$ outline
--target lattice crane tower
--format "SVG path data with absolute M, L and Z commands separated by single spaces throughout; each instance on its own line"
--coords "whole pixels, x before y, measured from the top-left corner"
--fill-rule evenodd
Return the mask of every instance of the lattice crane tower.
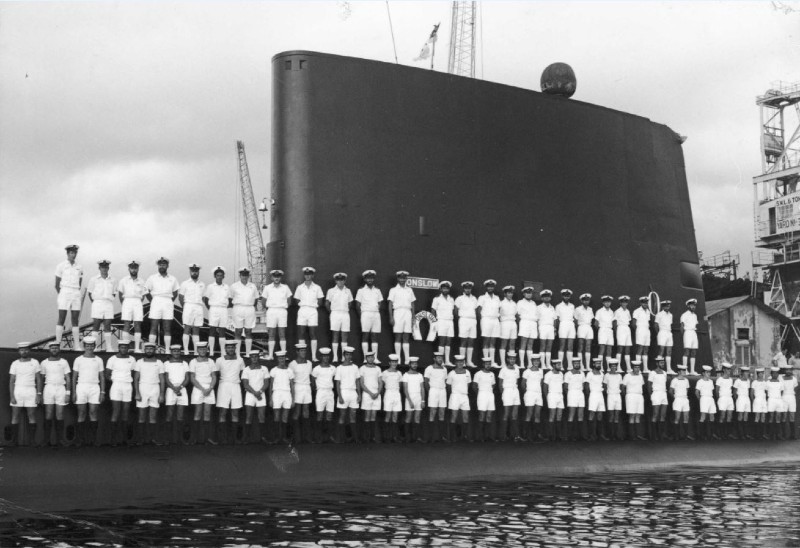
M 476 1 L 454 1 L 452 5 L 451 32 L 448 65 L 448 73 L 475 78 L 475 56 L 477 31 L 476 6 Z

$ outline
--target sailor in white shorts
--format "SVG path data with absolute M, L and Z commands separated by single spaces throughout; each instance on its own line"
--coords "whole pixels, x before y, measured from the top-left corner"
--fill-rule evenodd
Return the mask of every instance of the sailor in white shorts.
M 340 410 L 336 436 L 337 443 L 345 440 L 346 430 L 345 425 L 346 421 L 350 424 L 352 432 L 352 439 L 358 440 L 356 415 L 362 398 L 359 367 L 352 362 L 354 348 L 346 345 L 343 349 L 343 356 L 342 363 L 337 367 L 334 378 L 337 396 L 337 408 Z
M 450 421 L 448 424 L 448 431 L 447 438 L 450 442 L 455 440 L 456 428 L 457 420 L 460 419 L 461 429 L 461 434 L 458 439 L 471 439 L 469 415 L 470 407 L 469 394 L 469 390 L 472 380 L 470 372 L 465 369 L 465 356 L 460 354 L 454 356 L 455 364 L 455 368 L 447 374 L 446 382 L 450 389 L 450 393 L 448 401 L 448 408 L 451 412 Z
M 139 359 L 134 366 L 134 397 L 138 411 L 138 419 L 136 431 L 136 442 L 138 446 L 146 441 L 155 445 L 161 445 L 157 432 L 157 412 L 160 405 L 164 403 L 165 371 L 163 362 L 155 356 L 156 346 L 154 342 L 149 341 L 144 344 L 144 357 Z
M 374 362 L 374 356 L 370 350 L 365 357 L 365 362 L 359 369 L 359 377 L 358 381 L 361 389 L 361 408 L 363 412 L 365 426 L 368 434 L 371 429 L 369 423 L 375 422 L 377 413 L 382 407 L 382 400 L 381 395 L 383 388 L 381 377 L 381 370 Z M 378 434 L 372 433 L 373 438 L 378 438 Z M 389 359 L 397 355 L 391 354 Z
M 684 349 L 683 360 L 684 366 L 688 362 L 690 374 L 695 375 L 695 369 L 696 355 L 698 347 L 698 340 L 696 331 L 698 323 L 698 318 L 695 312 L 697 300 L 692 298 L 686 301 L 687 310 L 680 316 L 680 322 L 683 335 L 683 345 Z
M 285 444 L 289 442 L 287 431 L 289 412 L 293 404 L 294 395 L 293 390 L 293 384 L 294 374 L 292 370 L 288 368 L 286 356 L 286 352 L 283 350 L 275 352 L 277 364 L 269 373 L 271 379 L 270 384 L 271 391 L 270 398 L 270 405 L 273 409 L 273 420 L 279 426 L 278 439 Z
M 425 406 L 425 381 L 423 376 L 418 369 L 419 358 L 412 356 L 410 360 L 410 369 L 402 375 L 401 382 L 401 386 L 404 397 L 405 407 L 406 441 L 412 440 L 418 442 L 426 442 L 423 438 L 420 423 L 422 412 Z
M 597 357 L 591 361 L 591 371 L 586 374 L 586 381 L 589 389 L 588 404 L 587 402 L 588 420 L 592 427 L 588 437 L 592 441 L 596 441 L 598 438 L 607 441 L 608 439 L 605 434 L 603 418 L 603 414 L 606 410 L 604 395 L 604 375 L 602 372 L 602 358 Z
M 295 301 L 298 306 L 297 320 L 298 334 L 297 332 L 298 342 L 304 342 L 307 336 L 311 349 L 311 361 L 317 361 L 317 328 L 319 324 L 319 307 L 322 306 L 324 295 L 321 287 L 313 281 L 317 270 L 313 267 L 307 266 L 302 269 L 304 281 L 295 289 L 294 296 Z M 338 362 L 337 353 L 338 343 L 333 345 L 333 360 Z
M 23 408 L 27 414 L 28 426 L 26 433 L 29 445 L 34 446 L 37 425 L 36 420 L 36 408 L 42 399 L 42 386 L 41 367 L 39 361 L 30 357 L 30 343 L 21 341 L 18 345 L 19 358 L 13 361 L 9 370 L 10 400 L 12 415 L 12 443 L 20 444 L 21 417 Z
M 116 446 L 128 442 L 128 428 L 130 405 L 133 394 L 133 372 L 137 361 L 133 356 L 129 355 L 130 341 L 119 341 L 117 354 L 109 358 L 106 364 L 106 371 L 111 383 L 109 394 L 112 406 L 112 413 L 111 420 L 112 424 L 111 445 Z
M 276 338 L 280 339 L 280 348 L 286 350 L 286 330 L 288 318 L 288 308 L 292 293 L 288 286 L 280 282 L 284 274 L 283 270 L 274 269 L 270 271 L 272 283 L 265 285 L 262 291 L 262 297 L 263 303 L 266 308 L 266 315 L 265 319 L 268 332 L 268 353 L 267 360 L 272 360 L 276 343 Z
M 593 329 L 594 313 L 590 305 L 592 296 L 590 293 L 583 293 L 580 297 L 581 304 L 575 308 L 574 315 L 577 326 L 576 332 L 577 344 L 577 354 L 583 358 L 582 370 L 588 373 L 592 364 L 591 355 L 591 348 L 594 337 Z
M 80 340 L 79 321 L 82 304 L 81 289 L 83 274 L 83 267 L 76 262 L 79 245 L 72 244 L 65 247 L 67 259 L 56 266 L 55 273 L 55 287 L 57 295 L 58 318 L 56 327 L 55 340 L 60 343 L 62 339 L 66 321 L 67 312 L 70 311 L 73 341 L 73 349 L 80 350 Z
M 754 420 L 755 424 L 760 424 L 757 434 L 764 439 L 768 439 L 766 422 L 767 418 L 767 384 L 765 378 L 765 370 L 762 366 L 755 369 L 756 373 L 756 379 L 752 381 L 751 386 L 753 398 L 752 404 L 752 408 L 754 415 Z
M 429 420 L 432 425 L 431 441 L 443 441 L 445 437 L 440 427 L 440 423 L 445 420 L 445 410 L 447 406 L 447 385 L 446 381 L 448 372 L 444 364 L 442 352 L 436 351 L 433 355 L 434 363 L 426 367 L 423 375 L 425 383 L 425 391 L 427 395 L 426 402 L 429 412 Z
M 699 431 L 701 424 L 705 423 L 705 439 L 720 439 L 712 431 L 713 418 L 716 413 L 716 405 L 714 399 L 714 382 L 710 376 L 712 368 L 707 365 L 702 365 L 702 376 L 697 382 L 695 386 L 696 397 L 699 401 L 699 408 L 700 412 L 698 430 Z
M 609 295 L 604 295 L 601 297 L 602 307 L 595 312 L 595 323 L 598 329 L 597 336 L 598 348 L 598 356 L 604 358 L 610 370 L 610 359 L 612 355 L 614 340 L 613 326 L 614 322 L 614 312 L 611 308 L 613 298 Z
M 717 401 L 716 403 L 719 414 L 718 418 L 720 434 L 723 438 L 728 437 L 733 439 L 733 433 L 730 428 L 732 417 L 735 407 L 733 397 L 733 387 L 734 379 L 730 376 L 732 364 L 726 362 L 722 362 L 723 374 L 716 379 L 715 383 L 716 397 Z
M 134 345 L 132 351 L 137 353 L 142 351 L 141 340 L 143 313 L 143 300 L 147 292 L 145 281 L 138 276 L 140 263 L 135 259 L 128 262 L 128 275 L 121 279 L 117 288 L 118 297 L 121 303 L 121 318 L 123 322 L 123 340 L 130 340 L 130 331 L 132 326 L 134 331 Z
M 636 359 L 642 361 L 644 373 L 649 371 L 648 363 L 651 340 L 651 330 L 650 328 L 651 314 L 649 307 L 649 299 L 646 295 L 639 298 L 640 305 L 632 314 L 632 319 L 634 327 L 636 350 Z
M 201 341 L 197 347 L 197 356 L 189 362 L 190 380 L 193 388 L 191 392 L 191 403 L 194 407 L 194 430 L 193 439 L 202 443 L 216 443 L 211 437 L 211 411 L 216 402 L 215 390 L 218 374 L 217 364 L 209 358 L 209 346 L 207 342 Z
M 333 360 L 337 360 L 338 349 L 340 338 L 343 344 L 347 344 L 350 330 L 350 308 L 353 301 L 353 295 L 349 288 L 345 286 L 347 279 L 347 274 L 343 272 L 334 273 L 335 286 L 329 289 L 325 297 L 325 305 L 329 314 L 332 337 Z
M 526 440 L 531 440 L 535 439 L 541 441 L 545 439 L 543 434 L 540 429 L 541 417 L 541 410 L 543 406 L 542 386 L 543 376 L 543 372 L 541 369 L 541 358 L 537 355 L 531 356 L 531 363 L 530 367 L 524 370 L 521 375 L 522 380 L 523 398 L 523 403 L 526 409 L 525 423 L 526 431 L 523 436 Z
M 111 322 L 114 316 L 114 309 L 113 305 L 117 290 L 117 281 L 109 275 L 110 260 L 105 259 L 98 261 L 99 274 L 91 278 L 87 285 L 87 293 L 91 301 L 92 335 L 98 342 L 97 347 L 102 349 L 104 333 L 111 333 Z M 106 351 L 114 351 L 110 346 L 110 335 Z
M 296 351 L 296 358 L 289 363 L 289 368 L 293 374 L 292 384 L 293 388 L 293 405 L 292 416 L 294 437 L 296 442 L 304 441 L 311 442 L 312 438 L 310 419 L 310 406 L 313 401 L 311 383 L 312 362 L 307 357 L 307 346 L 305 342 L 300 342 L 295 345 Z
M 668 376 L 664 368 L 665 362 L 664 357 L 658 356 L 655 360 L 655 369 L 647 376 L 647 382 L 652 408 L 650 427 L 651 428 L 650 437 L 655 440 L 670 439 L 665 429 L 666 423 L 666 415 L 668 407 Z
M 497 439 L 495 435 L 494 428 L 495 394 L 494 388 L 496 383 L 495 373 L 492 371 L 493 365 L 490 357 L 485 356 L 482 361 L 483 368 L 473 375 L 473 387 L 477 392 L 476 407 L 478 411 L 478 428 L 477 440 L 482 441 L 487 438 L 493 441 Z
M 45 407 L 45 439 L 49 445 L 52 438 L 51 428 L 55 425 L 56 433 L 56 444 L 64 445 L 64 433 L 63 414 L 64 408 L 67 404 L 71 395 L 67 388 L 70 384 L 70 368 L 67 361 L 60 356 L 60 342 L 53 341 L 47 344 L 51 355 L 40 363 L 41 374 L 44 378 L 44 384 L 42 400 Z M 121 343 L 123 347 L 127 343 Z
M 169 261 L 166 257 L 160 257 L 157 261 L 158 273 L 149 276 L 145 284 L 146 288 L 149 293 L 150 302 L 149 318 L 151 322 L 149 337 L 150 342 L 156 342 L 158 325 L 160 323 L 164 341 L 164 347 L 168 349 L 171 345 L 171 323 L 174 317 L 174 300 L 178 293 L 180 286 L 176 278 L 168 273 Z M 153 320 L 161 320 L 154 323 Z
M 237 344 L 236 349 L 237 354 L 241 354 L 241 335 L 244 330 L 245 344 L 245 354 L 249 356 L 252 350 L 252 334 L 256 324 L 255 308 L 259 298 L 258 290 L 255 284 L 250 281 L 250 270 L 242 267 L 238 272 L 241 279 L 230 286 L 230 291 L 235 340 Z
M 104 402 L 106 393 L 105 382 L 104 365 L 102 359 L 94 354 L 96 343 L 95 339 L 90 336 L 84 338 L 84 353 L 73 361 L 73 400 L 76 404 L 77 410 L 76 440 L 78 445 L 85 443 L 96 444 L 96 437 L 99 405 Z M 88 407 L 88 425 L 86 420 L 87 416 Z
M 492 279 L 488 279 L 483 282 L 485 293 L 478 298 L 478 305 L 477 312 L 480 319 L 480 331 L 483 344 L 483 358 L 489 358 L 493 363 L 495 360 L 495 340 L 500 334 L 500 324 L 499 319 L 501 302 L 499 297 L 495 293 L 496 281 Z
M 220 339 L 220 354 L 224 354 L 226 343 L 225 332 L 229 325 L 229 319 L 228 310 L 231 305 L 231 296 L 230 287 L 223 282 L 225 275 L 225 269 L 221 266 L 216 266 L 213 272 L 214 282 L 207 286 L 202 299 L 208 311 L 208 319 L 209 331 L 207 352 L 209 356 L 213 356 L 216 341 L 218 336 Z
M 269 385 L 270 374 L 269 369 L 260 363 L 260 351 L 252 351 L 248 357 L 248 364 L 241 374 L 241 381 L 245 394 L 244 404 L 245 408 L 245 427 L 248 431 L 249 440 L 268 441 L 264 435 L 263 427 L 266 418 L 267 392 Z
M 783 439 L 782 426 L 786 410 L 786 406 L 783 397 L 783 383 L 779 377 L 780 367 L 774 366 L 770 370 L 771 374 L 771 378 L 766 381 L 767 397 L 767 411 L 769 415 L 770 425 L 770 439 Z
M 438 339 L 438 352 L 443 354 L 445 364 L 450 365 L 450 356 L 451 342 L 455 334 L 454 321 L 454 315 L 455 301 L 450 294 L 452 283 L 446 280 L 439 283 L 439 294 L 433 300 L 431 306 L 431 311 L 436 318 L 436 332 Z
M 193 340 L 195 352 L 200 341 L 200 329 L 203 325 L 204 321 L 204 302 L 203 298 L 206 290 L 206 284 L 199 280 L 200 267 L 196 262 L 189 265 L 190 278 L 180 284 L 178 296 L 182 309 L 183 333 L 182 340 L 184 353 L 189 355 L 189 341 Z
M 794 432 L 794 425 L 797 401 L 796 398 L 796 390 L 798 386 L 798 382 L 795 376 L 793 375 L 791 367 L 784 368 L 782 380 L 781 381 L 783 385 L 782 398 L 784 400 L 785 408 L 787 415 L 786 420 L 791 424 L 791 432 Z
M 673 317 L 671 310 L 671 300 L 665 300 L 661 302 L 661 309 L 656 315 L 654 320 L 658 330 L 657 335 L 658 355 L 664 357 L 668 374 L 676 374 L 671 364 L 672 357 L 673 341 L 672 327 Z
M 750 368 L 746 366 L 739 366 L 739 377 L 735 379 L 733 386 L 735 401 L 735 408 L 737 415 L 737 430 L 739 439 L 753 439 L 747 427 L 749 416 L 752 410 L 752 405 L 750 397 L 750 388 L 751 384 L 750 377 Z
M 671 380 L 670 385 L 670 391 L 673 397 L 673 402 L 672 406 L 673 414 L 673 423 L 677 431 L 678 439 L 683 440 L 684 439 L 695 440 L 688 432 L 690 405 L 688 397 L 688 393 L 690 388 L 689 380 L 686 376 L 686 367 L 682 363 L 677 365 L 678 372 L 676 377 Z
M 385 426 L 387 429 L 387 438 L 395 442 L 400 442 L 397 421 L 399 413 L 402 411 L 402 397 L 400 389 L 402 374 L 397 368 L 399 361 L 399 356 L 392 354 L 388 356 L 388 369 L 381 373 L 381 378 L 383 389 L 383 408 L 385 419 Z
M 586 405 L 585 392 L 586 375 L 581 370 L 581 357 L 573 357 L 569 359 L 572 363 L 572 370 L 568 371 L 564 374 L 564 383 L 567 390 L 567 397 L 566 406 L 568 411 L 567 422 L 567 429 L 566 438 L 576 441 L 583 438 L 580 432 L 575 429 L 575 425 L 576 419 L 579 424 L 579 428 L 583 425 L 584 411 Z
M 164 366 L 166 420 L 166 424 L 172 426 L 171 443 L 175 444 L 179 442 L 188 441 L 188 426 L 185 421 L 187 417 L 185 411 L 189 404 L 189 400 L 187 388 L 190 382 L 189 373 L 189 365 L 182 359 L 181 350 L 181 345 L 175 344 L 170 347 L 170 358 Z M 177 406 L 177 414 L 175 411 Z
M 630 299 L 628 295 L 623 295 L 618 298 L 620 307 L 614 311 L 615 333 L 617 352 L 616 356 L 623 371 L 631 371 L 631 352 L 632 342 L 630 325 L 632 318 L 630 311 L 628 310 L 628 306 Z
M 219 381 L 217 390 L 216 405 L 218 412 L 217 436 L 221 444 L 232 443 L 239 420 L 239 411 L 242 406 L 242 396 L 240 378 L 241 373 L 244 369 L 244 360 L 236 354 L 236 342 L 227 340 L 225 347 L 225 354 L 217 359 L 216 363 Z M 231 410 L 231 425 L 226 428 L 228 408 Z
M 320 443 L 324 439 L 330 439 L 332 435 L 331 423 L 335 406 L 334 385 L 335 368 L 331 366 L 331 348 L 326 348 L 319 349 L 320 363 L 313 367 L 311 375 L 313 388 L 315 395 L 314 405 L 316 412 L 316 423 L 318 428 L 315 432 L 315 442 Z
M 365 356 L 370 349 L 375 355 L 376 363 L 380 363 L 378 359 L 378 347 L 381 328 L 380 305 L 383 300 L 382 291 L 375 286 L 376 270 L 369 269 L 364 271 L 362 275 L 365 285 L 358 289 L 355 298 L 355 307 L 360 319 L 362 338 L 362 352 Z
M 641 362 L 637 360 L 631 361 L 631 371 L 624 376 L 622 380 L 622 385 L 625 402 L 625 408 L 629 423 L 629 433 L 630 439 L 644 440 L 645 438 L 640 430 L 641 420 L 644 413 L 644 400 L 643 395 L 645 382 L 644 377 L 641 373 Z
M 500 440 L 512 439 L 516 442 L 523 441 L 519 432 L 518 417 L 519 407 L 521 403 L 519 385 L 520 371 L 516 364 L 516 352 L 509 350 L 508 363 L 502 367 L 498 373 L 498 381 L 503 407 L 503 418 L 502 416 Z M 510 432 L 506 431 L 510 425 Z
M 544 370 L 550 370 L 552 359 L 552 347 L 555 336 L 555 323 L 557 316 L 555 309 L 551 304 L 552 293 L 549 289 L 545 289 L 540 292 L 540 296 L 542 300 L 537 309 L 538 319 L 538 327 L 540 342 L 540 354 Z
M 561 292 L 562 301 L 555 306 L 555 310 L 557 318 L 559 344 L 558 357 L 563 360 L 562 363 L 567 364 L 572 363 L 574 341 L 576 336 L 575 315 L 575 306 L 570 302 L 573 292 L 569 289 L 562 289 Z
M 400 269 L 396 274 L 398 284 L 390 289 L 387 299 L 389 303 L 389 314 L 390 322 L 393 328 L 395 353 L 400 357 L 402 349 L 407 365 L 410 354 L 410 337 L 412 332 L 416 298 L 413 291 L 407 284 L 408 272 Z
M 501 366 L 505 366 L 507 353 L 515 350 L 515 344 L 517 336 L 517 305 L 513 298 L 515 289 L 514 285 L 508 285 L 503 288 L 503 298 L 500 303 L 500 329 L 499 333 L 500 343 L 500 356 Z
M 561 359 L 555 359 L 551 361 L 552 370 L 545 372 L 543 381 L 544 393 L 548 409 L 548 440 L 553 441 L 561 438 L 561 420 L 564 407 L 564 375 L 561 371 Z
M 521 340 L 519 349 L 520 357 L 520 365 L 529 367 L 532 362 L 534 342 L 538 337 L 538 306 L 533 299 L 534 288 L 531 286 L 527 286 L 522 289 L 523 298 L 517 302 L 517 311 L 519 318 L 519 326 L 518 333 Z
M 460 341 L 460 355 L 465 356 L 465 363 L 467 367 L 474 368 L 473 357 L 474 344 L 477 337 L 477 312 L 478 302 L 476 297 L 472 293 L 474 283 L 470 281 L 461 282 L 462 294 L 456 298 L 454 304 L 458 319 L 458 334 Z

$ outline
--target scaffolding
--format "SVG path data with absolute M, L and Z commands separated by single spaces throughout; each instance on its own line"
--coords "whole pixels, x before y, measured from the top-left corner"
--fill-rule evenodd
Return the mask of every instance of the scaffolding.
M 448 62 L 448 73 L 475 78 L 475 58 L 477 31 L 476 9 L 476 1 L 453 1 L 451 15 L 451 29 L 450 46 Z

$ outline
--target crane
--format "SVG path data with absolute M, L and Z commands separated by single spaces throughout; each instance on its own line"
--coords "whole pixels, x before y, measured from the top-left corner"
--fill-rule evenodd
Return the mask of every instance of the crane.
M 476 1 L 469 1 L 458 0 L 452 2 L 451 17 L 451 33 L 448 63 L 448 73 L 475 78 L 475 57 L 477 33 L 476 8 Z

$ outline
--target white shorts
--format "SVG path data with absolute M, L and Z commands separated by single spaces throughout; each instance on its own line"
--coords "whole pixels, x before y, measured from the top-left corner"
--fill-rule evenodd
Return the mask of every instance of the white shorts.
M 481 318 L 480 323 L 481 338 L 497 338 L 500 334 L 500 323 L 498 318 Z
M 476 404 L 477 410 L 482 412 L 489 411 L 495 411 L 495 395 L 493 392 L 485 391 L 479 391 L 477 396 L 477 400 Z
M 174 304 L 172 298 L 157 296 L 159 297 L 154 297 L 150 305 L 149 316 L 150 320 L 170 320 L 174 319 Z
M 751 412 L 751 402 L 749 397 L 741 397 L 737 398 L 735 404 L 736 412 L 743 413 L 747 413 Z
M 109 300 L 96 300 L 92 302 L 91 309 L 91 318 L 94 320 L 108 320 L 113 319 L 114 313 L 113 302 Z
M 696 331 L 692 330 L 686 330 L 683 335 L 683 345 L 684 349 L 698 349 L 698 339 Z
M 622 409 L 622 401 L 620 393 L 611 393 L 607 395 L 607 411 L 618 411 Z
M 203 327 L 204 318 L 203 305 L 196 303 L 185 303 L 183 308 L 182 317 L 184 326 L 199 327 Z
M 558 335 L 559 339 L 576 339 L 576 328 L 574 322 L 559 322 Z
M 220 408 L 240 409 L 242 406 L 242 396 L 240 384 L 233 382 L 222 382 L 218 384 L 216 406 Z
M 641 329 L 637 328 L 635 334 L 635 340 L 637 345 L 642 346 L 651 346 L 651 332 L 649 328 L 645 329 Z
M 358 409 L 359 405 L 358 398 L 358 392 L 354 389 L 342 389 L 340 396 L 342 400 L 342 402 L 337 401 L 337 408 L 342 409 L 347 408 L 354 409 Z
M 514 388 L 509 390 L 503 390 L 501 394 L 501 399 L 504 406 L 517 406 L 521 404 L 520 394 L 518 388 Z
M 589 395 L 587 409 L 590 412 L 605 412 L 606 408 L 605 403 L 602 392 L 590 392 Z
M 294 384 L 294 404 L 312 404 L 312 392 L 310 384 Z
M 657 345 L 661 347 L 672 347 L 674 343 L 673 342 L 673 335 L 671 331 L 658 331 L 657 336 Z
M 227 328 L 229 323 L 228 311 L 227 307 L 219 306 L 211 306 L 209 309 L 209 317 L 208 319 L 209 327 L 218 327 Z
M 500 324 L 500 333 L 499 338 L 507 340 L 512 340 L 517 338 L 517 326 L 516 321 L 502 321 Z
M 563 394 L 559 392 L 555 394 L 548 393 L 547 398 L 547 405 L 548 409 L 564 409 L 564 405 Z
M 109 397 L 111 401 L 118 401 L 128 403 L 132 401 L 133 388 L 131 382 L 123 382 L 117 381 L 112 383 L 109 393 Z
M 187 393 L 186 387 L 182 387 L 179 394 L 176 395 L 174 391 L 168 388 L 165 393 L 165 405 L 175 405 L 188 406 L 189 402 L 188 391 Z
M 298 309 L 297 320 L 297 326 L 303 326 L 314 327 L 318 326 L 318 320 L 319 316 L 317 307 L 306 306 L 302 306 Z
M 394 333 L 412 333 L 412 318 L 411 309 L 394 309 L 393 312 L 394 323 L 393 330 Z
M 244 405 L 254 407 L 266 407 L 267 403 L 267 395 L 262 392 L 260 399 L 257 399 L 255 395 L 254 395 L 248 391 L 245 394 Z
M 194 387 L 191 394 L 191 404 L 195 405 L 202 404 L 207 404 L 214 405 L 216 402 L 216 396 L 214 391 L 212 390 L 207 396 L 203 396 L 202 391 L 196 387 Z
M 573 390 L 568 390 L 567 395 L 567 407 L 584 408 L 586 404 L 584 395 L 583 391 Z
M 254 329 L 256 322 L 255 307 L 247 305 L 234 305 L 232 314 L 234 326 L 237 329 Z
M 656 406 L 664 405 L 668 405 L 668 396 L 666 392 L 662 391 L 658 391 L 651 394 L 651 405 Z
M 614 344 L 613 328 L 601 327 L 598 330 L 598 345 L 613 346 Z
M 331 331 L 336 332 L 349 332 L 351 327 L 350 323 L 350 313 L 343 311 L 332 311 L 330 315 L 330 325 Z
M 581 324 L 583 325 L 578 325 L 577 330 L 577 339 L 593 340 L 594 336 L 594 333 L 591 325 Z
M 688 413 L 690 410 L 690 405 L 688 397 L 676 397 L 673 402 L 672 409 L 674 412 L 683 413 Z
M 381 319 L 379 311 L 365 311 L 361 313 L 360 321 L 362 333 L 380 333 L 381 329 Z
M 76 387 L 76 404 L 99 404 L 100 390 L 99 384 L 78 383 Z
M 735 405 L 732 396 L 723 396 L 718 399 L 717 403 L 717 407 L 720 412 L 725 411 L 735 411 Z
M 784 402 L 782 398 L 768 398 L 767 403 L 767 412 L 771 413 L 776 412 L 781 413 L 785 411 L 785 406 Z
M 383 396 L 383 408 L 384 412 L 398 412 L 402 411 L 402 400 L 400 392 L 395 390 L 391 390 L 385 392 Z
M 283 409 L 290 409 L 293 404 L 292 395 L 291 391 L 287 390 L 274 390 L 272 393 L 272 407 L 274 410 Z
M 526 391 L 523 397 L 524 405 L 527 407 L 539 406 L 543 406 L 543 402 L 542 393 L 540 392 Z
M 35 386 L 15 386 L 14 391 L 14 396 L 17 403 L 11 407 L 37 407 L 36 399 L 37 395 Z M 98 387 L 98 397 L 99 395 L 99 385 Z
M 315 407 L 317 412 L 324 412 L 332 413 L 335 407 L 334 394 L 332 389 L 319 389 L 316 394 L 315 401 Z
M 709 414 L 711 415 L 716 414 L 716 405 L 713 397 L 709 396 L 701 396 L 700 401 L 700 414 Z
M 136 408 L 145 408 L 149 407 L 154 408 L 159 408 L 160 387 L 159 384 L 143 384 L 139 383 L 139 392 L 142 400 L 136 402 Z
M 127 298 L 123 300 L 121 310 L 121 318 L 123 321 L 134 322 L 139 322 L 143 321 L 143 304 L 141 299 L 133 298 Z
M 436 333 L 438 337 L 454 337 L 455 331 L 454 327 L 454 323 L 452 319 L 442 319 L 435 322 L 436 329 Z
M 81 294 L 80 289 L 62 287 L 58 294 L 57 299 L 58 310 L 68 310 L 81 311 Z
M 477 320 L 474 318 L 459 318 L 458 323 L 458 327 L 459 337 L 462 339 L 475 339 L 477 336 Z
M 421 394 L 412 394 L 410 398 L 405 398 L 405 406 L 404 408 L 408 411 L 420 411 L 422 408 L 422 399 Z M 413 402 L 413 408 L 411 407 Z
M 762 398 L 755 398 L 752 405 L 752 409 L 754 413 L 767 413 L 767 403 L 766 399 Z
M 616 331 L 616 342 L 617 346 L 632 346 L 631 331 L 629 326 L 617 326 Z
M 380 411 L 382 407 L 382 399 L 380 395 L 373 399 L 368 393 L 362 392 L 361 405 L 361 409 L 367 411 Z
M 466 394 L 451 393 L 448 404 L 448 409 L 455 411 L 455 410 L 468 411 L 470 410 L 470 404 L 468 395 Z
M 790 395 L 791 396 L 784 396 L 783 398 L 785 411 L 791 413 L 796 413 L 796 401 L 795 397 Z
M 519 328 L 518 333 L 520 337 L 531 339 L 534 339 L 538 338 L 538 324 L 536 320 L 529 320 L 521 319 L 519 323 Z
M 642 394 L 626 394 L 625 399 L 626 412 L 628 415 L 635 414 L 644 414 L 644 399 Z
M 287 324 L 288 312 L 286 308 L 268 308 L 266 312 L 265 321 L 267 328 L 286 328 Z
M 427 406 L 431 408 L 442 408 L 447 407 L 447 398 L 446 389 L 440 388 L 430 388 L 428 392 L 428 397 Z
M 554 325 L 539 325 L 539 340 L 555 340 L 555 329 Z
M 45 384 L 43 392 L 43 405 L 57 405 L 62 406 L 67 405 L 66 394 L 66 389 L 65 385 L 51 385 Z

